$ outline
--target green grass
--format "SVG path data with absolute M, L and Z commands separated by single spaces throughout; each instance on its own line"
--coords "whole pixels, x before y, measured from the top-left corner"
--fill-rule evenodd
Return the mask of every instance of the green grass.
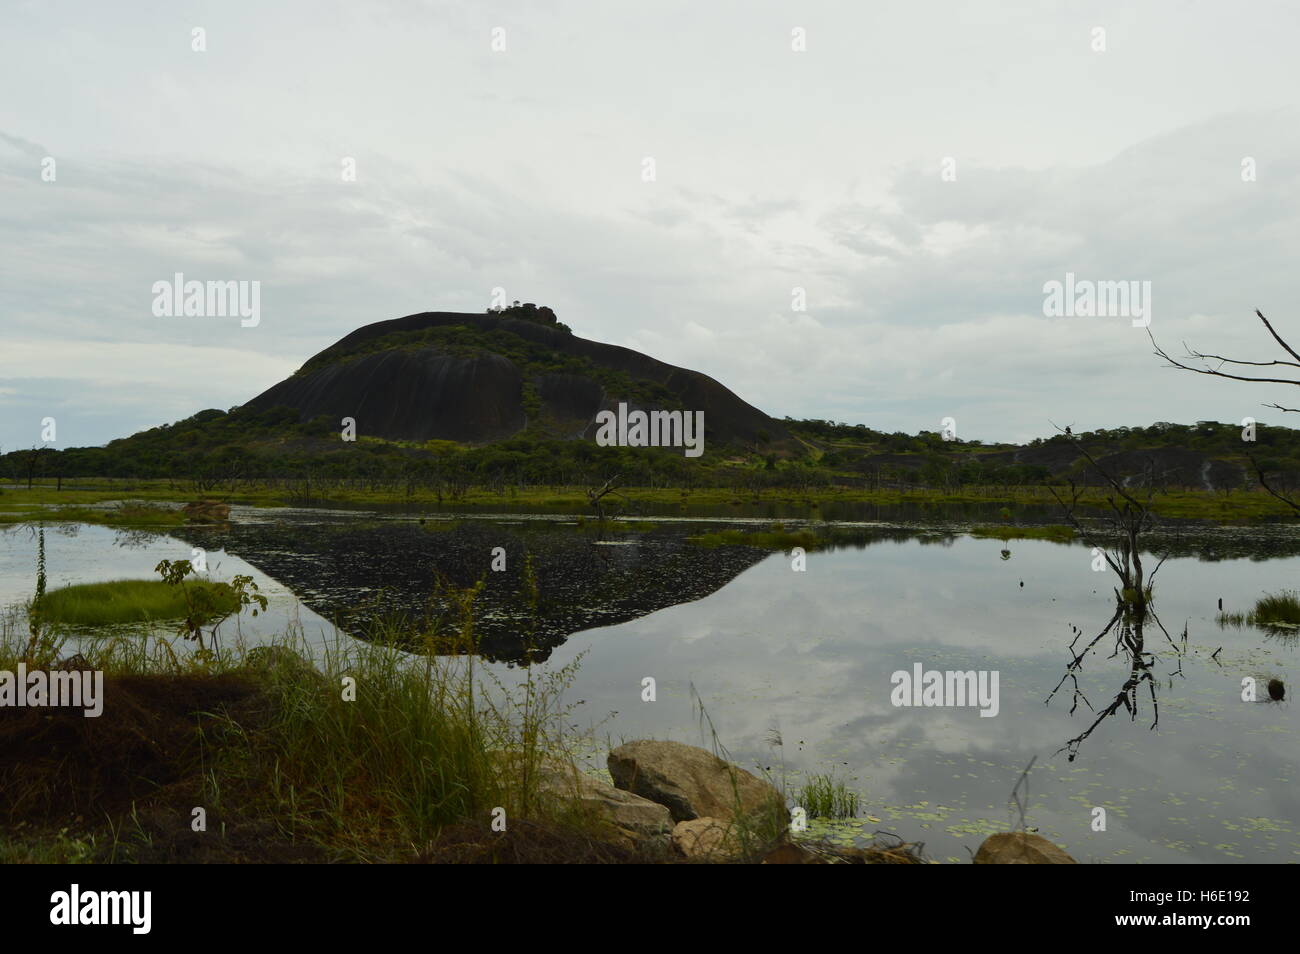
M 840 486 L 802 490 L 786 487 L 746 490 L 739 495 L 735 487 L 624 487 L 619 490 L 630 504 L 674 504 L 686 508 L 717 508 L 745 502 L 802 506 L 812 511 L 831 503 L 862 503 L 879 505 L 940 504 L 989 504 L 1057 506 L 1047 487 L 1032 485 L 1018 487 L 966 486 L 950 491 L 923 488 L 874 490 Z M 120 500 L 128 496 L 134 501 L 183 502 L 194 498 L 195 492 L 166 479 L 127 480 L 104 478 L 66 479 L 60 491 L 47 479 L 37 481 L 32 490 L 10 486 L 0 491 L 0 523 L 29 522 L 36 519 L 76 519 L 74 507 Z M 426 487 L 417 487 L 409 494 L 399 487 L 368 489 L 324 483 L 311 489 L 313 501 L 357 505 L 401 503 L 416 507 L 442 504 L 462 509 L 509 506 L 579 513 L 590 510 L 584 486 L 535 486 L 497 490 L 475 485 L 453 498 Z M 1215 492 L 1188 490 L 1158 494 L 1152 505 L 1157 516 L 1237 523 L 1293 517 L 1291 509 L 1262 490 Z M 204 491 L 203 496 L 229 503 L 271 507 L 289 505 L 296 493 L 277 482 L 264 485 L 246 483 L 237 491 Z M 89 513 L 86 522 L 114 524 L 143 520 L 145 515 Z M 1106 495 L 1099 490 L 1087 490 L 1079 499 L 1080 506 L 1106 508 Z M 51 508 L 69 507 L 63 516 L 52 516 Z M 184 522 L 178 511 L 174 518 L 153 518 Z
M 843 819 L 856 817 L 859 810 L 859 797 L 842 782 L 829 775 L 812 775 L 800 789 L 797 804 L 802 807 L 810 818 L 820 818 Z
M 507 819 L 565 816 L 566 822 L 581 823 L 578 813 L 543 798 L 538 784 L 541 767 L 564 759 L 556 718 L 562 714 L 557 695 L 572 677 L 572 667 L 530 682 L 512 693 L 485 681 L 472 655 L 432 657 L 413 665 L 403 652 L 380 645 L 358 647 L 332 657 L 319 675 L 298 664 L 271 666 L 268 680 L 274 720 L 250 733 L 233 718 L 212 726 L 213 737 L 236 741 L 233 746 L 220 746 L 214 768 L 221 789 L 250 810 L 277 818 L 282 826 L 342 861 L 387 861 L 405 846 L 427 846 L 445 827 L 468 819 L 488 820 L 494 808 L 503 808 Z M 348 699 L 340 689 L 345 676 L 356 681 L 355 699 Z
M 172 527 L 184 524 L 185 516 L 179 509 L 137 501 L 120 502 L 116 507 L 103 508 L 90 505 L 101 501 L 86 499 L 90 495 L 56 491 L 50 493 L 34 487 L 33 491 L 9 492 L 0 498 L 0 525 L 6 524 L 44 522 L 73 522 L 123 527 Z M 78 501 L 74 503 L 61 502 L 70 500 Z
M 1252 616 L 1261 623 L 1270 624 L 1283 624 L 1300 625 L 1300 600 L 1295 591 L 1283 591 L 1273 594 L 1268 594 L 1257 601 Z
M 45 622 L 70 625 L 97 626 L 184 618 L 189 611 L 182 589 L 159 580 L 124 580 L 74 585 L 49 591 L 40 601 L 37 611 Z M 238 601 L 227 583 L 200 581 L 186 582 L 186 587 L 202 590 L 211 596 L 215 607 L 224 612 L 238 609 Z
M 1036 539 L 1062 543 L 1072 542 L 1076 537 L 1076 533 L 1072 527 L 1058 525 L 1040 526 L 984 525 L 970 528 L 971 537 L 1006 540 L 1017 539 Z
M 449 617 L 442 632 L 371 632 L 374 643 L 337 644 L 313 665 L 299 630 L 287 633 L 273 646 L 247 649 L 240 644 L 196 654 L 179 637 L 106 635 L 73 640 L 64 634 L 33 640 L 26 617 L 14 607 L 0 617 L 0 669 L 13 671 L 19 661 L 46 668 L 75 650 L 91 669 L 104 672 L 106 697 L 114 701 L 95 722 L 101 738 L 125 737 L 135 753 L 139 731 L 147 731 L 153 748 L 167 733 L 130 722 L 143 711 L 151 721 L 169 715 L 149 705 L 150 698 L 195 698 L 196 713 L 180 717 L 182 736 L 203 739 L 195 755 L 168 768 L 169 785 L 150 787 L 126 815 L 72 809 L 75 794 L 97 805 L 102 786 L 120 783 L 126 773 L 111 771 L 112 751 L 64 752 L 17 775 L 0 774 L 0 821 L 16 805 L 64 805 L 65 818 L 17 817 L 0 824 L 0 861 L 134 861 L 155 858 L 189 827 L 150 825 L 150 817 L 200 804 L 230 828 L 265 827 L 266 851 L 310 852 L 309 860 L 368 862 L 410 861 L 432 850 L 438 836 L 452 826 L 471 825 L 486 834 L 495 809 L 504 809 L 508 826 L 544 824 L 557 860 L 572 860 L 611 832 L 594 811 L 546 786 L 543 768 L 572 769 L 578 737 L 565 731 L 574 719 L 560 698 L 579 665 L 530 668 L 518 684 L 504 685 L 471 654 L 413 656 L 396 647 L 421 642 L 473 646 L 472 590 L 461 592 L 461 613 Z M 101 763 L 105 767 L 90 789 L 76 787 L 65 801 L 32 792 L 58 792 Z M 82 606 L 67 595 L 86 588 L 71 587 L 45 597 L 60 606 Z M 143 581 L 122 581 L 107 587 L 119 595 Z M 210 701 L 223 692 L 235 700 L 233 708 Z
M 1266 629 L 1275 628 L 1286 629 L 1300 626 L 1300 598 L 1294 590 L 1283 590 L 1276 593 L 1267 594 L 1259 599 L 1250 613 L 1220 613 L 1217 618 L 1220 625 L 1242 626 L 1251 625 Z

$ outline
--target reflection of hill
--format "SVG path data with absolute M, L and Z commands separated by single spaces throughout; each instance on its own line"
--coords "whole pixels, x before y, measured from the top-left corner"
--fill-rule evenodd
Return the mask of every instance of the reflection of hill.
M 687 544 L 679 531 L 618 534 L 603 541 L 570 525 L 470 523 L 451 526 L 400 521 L 358 522 L 250 525 L 186 529 L 175 534 L 193 546 L 229 551 L 292 589 L 307 606 L 354 635 L 363 636 L 370 620 L 395 614 L 425 616 L 438 573 L 460 587 L 484 580 L 476 625 L 483 657 L 516 662 L 526 656 L 521 634 L 528 628 L 528 612 L 520 594 L 525 556 L 531 556 L 542 600 L 532 659 L 543 659 L 573 632 L 630 621 L 664 608 L 709 596 L 768 554 L 751 548 L 703 549 Z M 506 551 L 506 571 L 493 573 L 490 568 L 495 546 Z
M 1193 557 L 1205 563 L 1231 559 L 1249 559 L 1253 561 L 1262 561 L 1300 555 L 1300 534 L 1294 524 L 1256 527 L 1198 527 L 1162 529 L 1144 534 L 1142 541 L 1142 552 L 1168 556 L 1172 558 Z

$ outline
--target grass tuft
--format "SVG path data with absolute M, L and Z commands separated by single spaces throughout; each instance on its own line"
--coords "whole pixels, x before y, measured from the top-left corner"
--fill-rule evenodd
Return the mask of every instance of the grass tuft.
M 1249 613 L 1220 612 L 1216 619 L 1220 626 L 1233 626 L 1240 627 L 1248 625 L 1266 629 L 1289 630 L 1300 626 L 1300 598 L 1294 590 L 1283 590 L 1276 593 L 1267 594 L 1259 599 Z
M 160 580 L 126 580 L 74 585 L 50 591 L 40 599 L 36 609 L 43 621 L 50 623 L 93 626 L 121 624 L 183 618 L 188 614 L 188 606 L 181 590 Z M 210 594 L 213 605 L 220 610 L 232 612 L 239 608 L 239 602 L 230 586 L 219 582 L 195 581 L 187 585 Z
M 810 818 L 820 818 L 845 819 L 856 817 L 859 810 L 859 796 L 843 783 L 828 775 L 812 775 L 799 791 L 798 802 Z

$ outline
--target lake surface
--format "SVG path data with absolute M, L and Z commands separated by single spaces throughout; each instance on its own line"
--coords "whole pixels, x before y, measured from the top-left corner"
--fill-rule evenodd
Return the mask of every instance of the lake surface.
M 1154 609 L 1170 638 L 1148 620 L 1141 658 L 1152 679 L 1137 686 L 1133 719 L 1122 705 L 1076 745 L 1074 760 L 1062 749 L 1115 700 L 1132 673 L 1132 659 L 1109 633 L 1084 660 L 1077 683 L 1085 698 L 1071 715 L 1071 682 L 1046 705 L 1076 652 L 1110 623 L 1115 604 L 1110 574 L 1095 572 L 1087 546 L 975 539 L 948 528 L 860 521 L 835 523 L 840 546 L 808 554 L 801 572 L 787 553 L 693 546 L 685 536 L 737 523 L 663 517 L 616 531 L 540 514 L 425 514 L 235 508 L 230 526 L 155 535 L 89 526 L 45 530 L 48 586 L 153 574 L 154 564 L 204 548 L 213 579 L 249 572 L 272 601 L 269 614 L 228 623 L 224 638 L 257 643 L 296 623 L 319 646 L 341 639 L 332 620 L 359 634 L 378 616 L 428 613 L 435 570 L 457 586 L 483 578 L 484 654 L 505 681 L 517 679 L 525 662 L 553 668 L 582 658 L 571 692 L 576 724 L 603 745 L 649 736 L 710 745 L 699 719 L 699 701 L 732 759 L 767 769 L 793 793 L 810 773 L 833 773 L 862 796 L 862 817 L 832 829 L 835 838 L 867 837 L 878 828 L 920 842 L 935 860 L 967 860 L 986 834 L 1020 823 L 1008 800 L 1030 759 L 1026 822 L 1085 862 L 1294 862 L 1300 859 L 1300 751 L 1292 702 L 1242 701 L 1242 680 L 1281 678 L 1293 696 L 1297 646 L 1293 635 L 1217 625 L 1218 606 L 1245 613 L 1263 593 L 1297 587 L 1297 532 L 1288 528 L 1194 528 L 1152 540 L 1174 552 L 1156 576 Z M 894 706 L 892 675 L 922 669 L 997 672 L 998 715 L 984 718 L 977 707 Z M 0 604 L 31 598 L 38 536 L 21 526 L 0 534 Z M 531 612 L 520 594 L 525 557 L 531 557 L 542 600 Z M 641 699 L 646 678 L 655 679 L 656 701 Z M 1106 830 L 1092 830 L 1098 807 L 1106 810 Z M 498 546 L 508 569 L 491 569 Z M 528 619 L 528 646 L 516 638 Z

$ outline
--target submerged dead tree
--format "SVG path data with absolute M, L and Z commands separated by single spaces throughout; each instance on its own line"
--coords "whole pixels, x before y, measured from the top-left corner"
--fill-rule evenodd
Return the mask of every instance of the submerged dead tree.
M 1100 530 L 1084 521 L 1078 511 L 1083 488 L 1070 481 L 1068 497 L 1060 495 L 1054 487 L 1048 487 L 1072 526 L 1096 557 L 1104 560 L 1117 579 L 1115 609 L 1106 625 L 1081 648 L 1075 649 L 1085 631 L 1072 627 L 1076 634 L 1069 647 L 1071 658 L 1060 681 L 1048 695 L 1044 703 L 1048 705 L 1064 685 L 1070 684 L 1072 716 L 1081 702 L 1097 715 L 1088 727 L 1057 750 L 1068 752 L 1069 762 L 1075 759 L 1081 745 L 1105 719 L 1116 714 L 1122 708 L 1128 712 L 1131 721 L 1136 719 L 1140 691 L 1145 684 L 1152 705 L 1152 731 L 1158 727 L 1159 715 L 1154 668 L 1157 656 L 1145 648 L 1144 628 L 1148 620 L 1155 623 L 1180 661 L 1173 675 L 1181 675 L 1181 656 L 1186 650 L 1187 632 L 1185 628 L 1179 645 L 1170 635 L 1154 612 L 1152 601 L 1154 578 L 1168 555 L 1162 555 L 1147 576 L 1141 554 L 1141 536 L 1156 524 L 1152 504 L 1158 480 L 1150 467 L 1137 490 L 1126 486 L 1099 464 L 1076 437 L 1083 458 L 1110 489 L 1105 498 L 1110 514 Z M 1092 705 L 1078 680 L 1087 658 L 1101 646 L 1108 635 L 1115 637 L 1109 658 L 1125 657 L 1130 665 L 1125 681 L 1110 702 L 1099 709 Z
M 589 505 L 597 511 L 599 522 L 604 523 L 606 516 L 604 498 L 610 494 L 614 494 L 626 501 L 626 497 L 617 491 L 617 485 L 622 475 L 615 475 L 605 481 L 601 488 L 591 487 L 586 489 Z

